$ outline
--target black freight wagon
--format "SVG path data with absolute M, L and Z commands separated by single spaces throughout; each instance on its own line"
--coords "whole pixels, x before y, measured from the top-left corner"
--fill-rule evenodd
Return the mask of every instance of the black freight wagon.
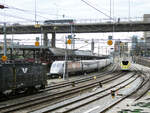
M 17 62 L 13 63 L 1 63 L 0 66 L 0 93 L 3 94 L 8 95 L 6 94 L 14 93 L 22 91 L 31 91 L 36 89 L 36 90 L 45 88 L 45 86 L 47 83 L 46 70 L 46 66 L 45 64 L 33 63 L 26 63 L 22 62 L 16 63 Z

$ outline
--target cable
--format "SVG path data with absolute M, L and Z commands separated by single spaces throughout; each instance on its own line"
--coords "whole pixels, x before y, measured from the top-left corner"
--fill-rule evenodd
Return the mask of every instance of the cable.
M 26 10 L 13 7 L 9 7 L 12 9 L 24 12 L 26 13 L 27 11 L 28 14 L 35 15 L 33 11 L 29 10 Z M 45 19 L 49 19 L 49 18 L 42 16 L 38 14 L 37 13 L 39 12 L 36 12 L 36 16 L 37 16 L 41 17 Z
M 6 8 L 7 6 L 8 9 L 12 9 L 24 12 L 26 13 L 27 11 L 28 14 L 35 15 L 35 13 L 35 11 L 30 10 L 26 10 L 14 7 L 6 5 L 7 4 L 4 4 Z M 43 17 L 41 18 L 49 19 L 49 18 L 42 16 L 38 14 L 35 16 Z M 38 12 L 36 12 L 36 13 L 40 13 Z M 0 4 L 1 4 L 1 3 L 0 2 Z M 42 12 L 42 14 L 43 14 L 43 13 Z M 54 14 L 53 13 L 53 15 L 54 15 Z M 61 14 L 61 16 L 62 16 L 62 15 Z
M 26 20 L 31 22 L 35 21 L 30 19 L 29 19 L 17 16 L 6 13 L 8 14 L 5 14 L 1 13 L 0 16 L 4 16 L 11 17 L 19 19 Z
M 110 18 L 112 18 L 112 17 L 108 15 L 96 8 L 85 1 L 84 0 L 80 0 L 83 2 L 94 9 L 106 16 Z

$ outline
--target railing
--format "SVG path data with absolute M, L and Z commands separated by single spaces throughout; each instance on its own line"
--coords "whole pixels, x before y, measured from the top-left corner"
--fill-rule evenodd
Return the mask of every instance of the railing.
M 134 17 L 132 18 L 116 18 L 109 20 L 111 19 L 106 18 L 88 19 L 73 19 L 74 21 L 74 23 L 51 23 L 50 25 L 66 24 L 89 24 L 100 23 L 104 23 L 108 24 L 113 23 L 135 23 L 144 22 L 144 21 L 143 21 L 145 18 L 141 17 Z M 9 22 L 6 22 L 8 27 L 9 26 L 13 26 L 26 25 L 35 25 L 35 21 L 27 21 L 29 22 L 25 21 L 11 22 L 7 21 Z M 43 25 L 44 23 L 43 19 L 42 21 L 38 21 L 38 24 Z M 4 26 L 3 25 L 4 22 L 0 22 L 0 26 Z M 145 19 L 148 20 L 150 20 L 150 17 L 149 17 Z M 147 22 L 149 21 L 145 21 L 146 22 Z M 61 20 L 60 18 L 59 20 Z

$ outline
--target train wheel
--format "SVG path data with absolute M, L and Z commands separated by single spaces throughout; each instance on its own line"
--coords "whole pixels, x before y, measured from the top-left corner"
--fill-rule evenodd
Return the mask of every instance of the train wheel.
M 45 85 L 41 84 L 41 88 L 39 89 L 45 89 Z
M 7 99 L 9 99 L 9 95 L 6 95 L 2 93 L 0 93 L 0 100 Z
M 85 71 L 84 73 L 85 77 L 87 74 Z
M 27 90 L 28 95 L 29 94 L 32 94 L 38 91 L 36 89 L 35 87 L 29 87 Z

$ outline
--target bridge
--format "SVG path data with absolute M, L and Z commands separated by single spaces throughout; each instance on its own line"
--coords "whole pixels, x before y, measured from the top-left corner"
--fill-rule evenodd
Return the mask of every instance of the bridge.
M 87 23 L 83 24 L 85 23 L 64 24 L 55 24 L 41 25 L 39 26 L 41 27 L 37 28 L 33 25 L 25 25 L 7 26 L 6 29 L 6 33 L 9 34 L 32 34 L 49 33 L 68 33 L 72 32 L 77 33 L 94 33 L 111 32 L 129 32 L 146 31 L 150 31 L 150 22 L 141 22 L 143 21 L 136 22 L 132 21 L 134 22 L 130 22 L 114 23 Z M 3 34 L 3 26 L 0 26 L 0 34 Z M 71 28 L 72 26 L 72 30 L 71 32 Z
M 50 33 L 52 34 L 52 39 L 51 43 L 52 47 L 55 47 L 55 41 L 56 33 L 72 33 L 70 32 L 77 33 L 94 33 L 111 32 L 135 32 L 146 31 L 150 31 L 150 23 L 148 22 L 138 21 L 132 21 L 130 22 L 122 22 L 116 23 L 118 22 L 112 23 L 81 23 L 63 24 L 52 24 L 40 25 L 40 27 L 35 27 L 35 25 L 23 25 L 7 26 L 6 29 L 6 33 L 9 34 L 39 34 L 43 33 L 44 35 L 44 44 L 46 47 L 48 40 L 47 42 L 48 36 L 47 34 Z M 4 34 L 3 27 L 4 26 L 0 26 L 0 34 Z

